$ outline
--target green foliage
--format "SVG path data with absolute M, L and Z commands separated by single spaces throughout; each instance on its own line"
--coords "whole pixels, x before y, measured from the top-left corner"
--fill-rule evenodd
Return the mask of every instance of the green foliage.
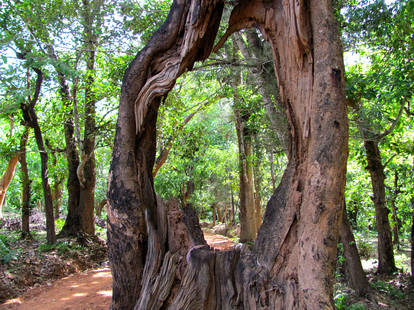
M 339 293 L 334 296 L 334 300 L 335 308 L 338 310 L 345 310 L 346 308 L 346 304 L 348 299 L 347 295 L 342 294 L 344 293 Z
M 364 310 L 368 309 L 362 304 L 360 303 L 355 303 L 353 304 L 348 307 L 347 306 L 347 310 Z
M 404 299 L 404 294 L 402 290 L 390 283 L 387 283 L 379 280 L 370 283 L 371 287 L 376 290 L 382 293 L 386 294 L 394 299 Z
M 63 242 L 58 242 L 54 244 L 42 244 L 39 246 L 39 250 L 41 253 L 55 251 L 60 255 L 64 254 L 70 251 L 77 251 L 81 249 L 82 248 L 80 245 L 72 243 L 71 241 L 61 241 Z
M 13 239 L 8 236 L 5 234 L 0 233 L 0 262 L 4 264 L 7 264 L 10 260 L 15 259 L 17 258 L 15 253 L 8 247 L 8 245 Z

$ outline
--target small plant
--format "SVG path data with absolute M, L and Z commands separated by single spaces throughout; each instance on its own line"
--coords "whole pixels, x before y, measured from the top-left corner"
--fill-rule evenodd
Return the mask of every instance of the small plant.
M 360 303 L 356 303 L 354 304 L 353 304 L 346 308 L 348 310 L 366 310 L 366 309 L 365 305 L 364 305 Z
M 388 283 L 381 281 L 374 281 L 376 282 L 372 282 L 371 285 L 374 289 L 382 293 L 384 293 L 386 294 L 394 299 L 403 299 L 404 297 L 404 293 L 398 288 L 389 283 Z
M 335 307 L 337 310 L 344 310 L 346 309 L 346 305 L 348 297 L 341 292 L 336 295 L 335 295 L 334 299 Z
M 65 220 L 61 218 L 59 218 L 55 220 L 55 227 L 56 231 L 61 231 L 65 223 Z
M 6 244 L 7 242 L 7 236 L 2 234 L 0 234 L 0 259 L 1 263 L 6 264 L 12 259 L 16 259 L 16 257 L 15 253 L 11 250 L 9 248 Z
M 67 243 L 69 242 L 58 242 L 60 243 L 50 244 L 41 244 L 39 247 L 39 251 L 42 252 L 49 252 L 55 250 L 60 254 L 62 254 L 69 250 L 70 248 L 70 244 Z

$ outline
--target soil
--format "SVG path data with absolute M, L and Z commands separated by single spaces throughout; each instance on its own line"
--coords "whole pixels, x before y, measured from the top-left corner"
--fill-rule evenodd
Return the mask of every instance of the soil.
M 0 306 L 0 310 L 13 310 L 17 309 L 22 310 L 26 309 L 35 310 L 69 310 L 73 309 L 80 310 L 93 310 L 108 309 L 111 302 L 112 290 L 112 280 L 111 273 L 109 268 L 103 268 L 83 273 L 77 273 L 56 281 L 52 284 L 39 287 L 30 290 L 23 295 L 17 298 L 8 301 L 4 304 Z

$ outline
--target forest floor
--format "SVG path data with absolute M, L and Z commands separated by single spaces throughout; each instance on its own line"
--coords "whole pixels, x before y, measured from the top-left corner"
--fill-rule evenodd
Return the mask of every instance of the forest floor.
M 0 310 L 57 310 L 95 310 L 108 309 L 111 301 L 112 276 L 108 267 L 106 246 L 103 240 L 97 239 L 93 240 L 82 236 L 76 240 L 62 239 L 54 246 L 45 245 L 45 236 L 39 231 L 33 230 L 33 239 L 20 241 L 18 231 L 9 223 L 8 227 L 0 228 L 0 261 L 0 295 Z M 336 272 L 335 296 L 334 294 L 336 308 L 346 310 L 400 309 L 405 310 L 414 309 L 414 286 L 410 284 L 407 269 L 398 272 L 390 276 L 380 276 L 375 273 L 376 260 L 372 253 L 368 253 L 370 257 L 363 260 L 364 267 L 368 273 L 371 290 L 367 297 L 356 297 L 352 290 L 348 288 L 340 273 Z M 226 250 L 234 246 L 234 242 L 225 236 L 217 234 L 215 230 L 210 227 L 204 227 L 204 235 L 206 240 L 211 247 L 217 250 Z M 406 248 L 396 252 L 396 257 L 402 253 L 408 253 Z M 1 248 L 2 243 L 8 247 L 8 253 Z M 408 261 L 406 256 L 401 261 L 405 266 Z
M 37 240 L 36 231 L 32 240 L 19 240 L 16 232 L 8 231 L 8 244 L 12 253 L 8 259 L 7 263 L 0 264 L 0 304 L 0 310 L 23 310 L 27 309 L 34 310 L 95 310 L 108 309 L 111 301 L 112 291 L 112 276 L 107 264 L 106 248 L 101 242 L 94 240 L 75 240 L 61 239 L 57 245 L 52 247 L 46 246 Z M 229 249 L 235 244 L 229 238 L 205 231 L 205 239 L 210 246 L 217 250 L 224 250 Z

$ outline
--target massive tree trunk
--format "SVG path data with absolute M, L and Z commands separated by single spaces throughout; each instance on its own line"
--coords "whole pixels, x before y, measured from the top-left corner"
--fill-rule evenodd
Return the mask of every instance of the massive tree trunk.
M 20 143 L 19 160 L 22 173 L 22 204 L 21 208 L 22 220 L 22 239 L 30 237 L 30 229 L 29 225 L 30 215 L 30 185 L 31 181 L 30 181 L 26 155 L 26 148 L 29 136 L 29 130 L 26 126 L 21 138 Z
M 381 160 L 381 157 L 377 141 L 371 140 L 364 140 L 364 144 L 366 152 L 367 160 L 368 164 L 366 168 L 370 173 L 373 192 L 373 200 L 375 208 L 376 220 L 376 224 L 378 235 L 378 273 L 393 273 L 396 269 L 393 250 L 392 235 L 388 217 L 389 210 L 386 206 L 385 195 L 385 180 L 384 167 Z
M 160 98 L 168 93 L 178 76 L 193 67 L 194 61 L 205 59 L 210 54 L 220 21 L 224 0 L 207 1 L 175 0 L 166 22 L 134 60 L 126 72 L 122 88 L 117 129 L 110 172 L 108 196 L 108 236 L 109 254 L 114 279 L 111 309 L 333 309 L 333 272 L 342 208 L 347 152 L 347 116 L 345 104 L 343 66 L 340 42 L 329 0 L 300 2 L 294 1 L 243 1 L 233 10 L 228 31 L 220 44 L 233 32 L 243 28 L 257 26 L 272 46 L 281 100 L 285 107 L 290 129 L 289 163 L 281 183 L 270 200 L 256 242 L 251 250 L 246 246 L 226 252 L 213 252 L 206 245 L 192 216 L 165 208 L 156 198 L 153 187 L 152 170 L 155 156 L 156 120 Z M 177 247 L 177 236 L 181 236 L 183 245 Z
M 20 154 L 16 153 L 10 159 L 6 168 L 6 170 L 3 175 L 0 181 L 0 220 L 3 216 L 2 209 L 3 209 L 3 205 L 8 187 L 13 178 L 16 166 L 17 166 L 19 155 Z
M 369 284 L 365 273 L 362 266 L 359 254 L 357 249 L 355 240 L 347 215 L 345 205 L 341 223 L 340 230 L 340 239 L 344 247 L 345 265 L 345 274 L 349 284 L 351 288 L 355 290 L 358 295 L 364 295 L 368 292 L 369 288 Z

